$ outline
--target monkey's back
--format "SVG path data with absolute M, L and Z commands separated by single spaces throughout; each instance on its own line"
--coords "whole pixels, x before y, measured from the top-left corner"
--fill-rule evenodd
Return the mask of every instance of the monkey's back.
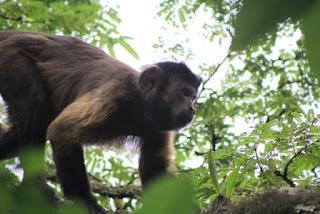
M 84 42 L 77 38 L 73 37 L 57 36 L 45 35 L 37 33 L 20 31 L 15 31 L 11 32 L 0 32 L 0 59 L 6 54 L 6 60 L 11 59 L 10 61 L 14 64 L 16 60 L 16 52 L 23 53 L 27 60 L 32 60 L 37 66 L 45 85 L 50 93 L 49 95 L 52 102 L 55 107 L 55 111 L 60 111 L 75 99 L 93 89 L 101 86 L 111 80 L 118 79 L 123 82 L 130 81 L 135 81 L 138 74 L 135 70 L 123 63 L 109 56 L 101 50 Z

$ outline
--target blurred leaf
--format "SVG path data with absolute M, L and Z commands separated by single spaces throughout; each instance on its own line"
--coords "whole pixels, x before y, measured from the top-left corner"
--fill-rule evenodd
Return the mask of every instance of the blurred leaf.
M 237 168 L 233 170 L 232 171 L 227 177 L 225 183 L 226 181 L 226 197 L 230 198 L 231 197 L 234 190 L 235 185 L 238 177 L 239 172 L 239 168 Z
M 153 183 L 148 187 L 144 197 L 144 201 L 142 209 L 136 211 L 135 214 L 145 214 L 149 213 L 156 214 L 174 214 L 178 213 L 185 214 L 190 214 L 194 213 L 193 211 L 192 198 L 192 193 L 191 182 L 186 178 L 179 178 L 179 179 L 171 177 L 165 177 Z
M 118 41 L 121 46 L 126 50 L 134 57 L 137 59 L 139 59 L 139 55 L 138 54 L 123 38 L 120 38 L 119 41 Z
M 37 186 L 23 185 L 22 185 L 14 192 L 14 196 L 15 204 L 11 209 L 13 210 L 13 213 L 35 214 L 44 214 L 42 213 L 51 214 L 56 213 L 54 208 L 49 202 L 46 198 L 39 190 Z
M 60 209 L 58 213 L 61 214 L 86 214 L 88 213 L 86 207 L 85 208 L 82 204 L 78 203 L 73 203 L 73 204 L 65 206 Z
M 108 38 L 106 38 L 106 43 L 108 50 L 108 51 L 111 56 L 115 57 L 114 45 L 114 41 L 112 39 Z
M 284 21 L 289 18 L 298 18 L 309 8 L 317 1 L 315 0 L 258 0 L 245 0 L 243 6 L 237 16 L 235 24 L 235 36 L 232 42 L 231 49 L 236 50 L 240 50 L 245 48 L 253 42 L 270 31 L 275 28 L 277 24 Z
M 311 70 L 315 77 L 319 78 L 320 80 L 320 30 L 319 26 L 320 14 L 320 1 L 318 1 L 316 5 L 306 14 L 303 20 L 303 32 L 305 37 L 305 41 L 308 59 Z
M 216 168 L 216 160 L 214 158 L 214 152 L 211 148 L 208 154 L 208 162 L 210 174 L 211 179 L 212 183 L 216 190 L 218 194 L 221 194 L 220 184 L 219 184 L 217 171 Z
M 186 12 L 185 7 L 181 7 L 183 8 L 180 8 L 178 12 L 179 16 L 179 19 L 181 23 L 185 23 L 186 19 L 185 14 L 186 16 Z
M 39 175 L 43 172 L 44 168 L 44 164 L 43 155 L 44 155 L 41 150 L 36 149 L 32 148 L 27 148 L 22 152 L 23 156 L 21 158 L 21 163 L 23 167 L 25 172 L 24 174 L 24 178 L 34 178 L 34 177 Z

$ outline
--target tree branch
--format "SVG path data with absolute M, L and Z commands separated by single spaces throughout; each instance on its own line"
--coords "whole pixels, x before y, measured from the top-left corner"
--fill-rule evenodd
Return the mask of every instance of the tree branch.
M 281 171 L 275 170 L 274 174 L 279 177 L 280 177 L 286 182 L 291 186 L 289 187 L 296 187 L 296 186 L 292 180 L 288 178 L 288 171 L 289 167 L 298 156 L 302 154 L 302 153 L 313 145 L 319 142 L 320 142 L 320 140 L 317 140 L 311 143 L 306 145 L 302 148 L 296 153 L 292 156 L 286 164 L 284 170 L 284 172 L 283 173 L 279 172 Z
M 141 187 L 137 186 L 117 187 L 107 186 L 104 184 L 96 180 L 90 179 L 90 184 L 93 192 L 97 193 L 102 196 L 107 197 L 116 198 L 114 199 L 133 198 L 138 198 L 139 195 L 141 195 L 142 191 Z M 51 171 L 46 174 L 46 179 L 53 182 L 58 182 L 58 179 L 55 173 L 56 172 Z
M 101 182 L 96 178 L 92 176 L 90 176 L 90 181 L 91 187 L 93 192 L 97 193 L 105 197 L 109 197 L 117 199 L 130 198 L 134 198 L 132 199 L 138 198 L 139 194 L 140 196 L 142 192 L 142 190 L 140 186 L 131 186 L 117 187 L 107 186 Z M 58 182 L 58 179 L 54 170 L 50 170 L 45 174 L 45 179 L 56 183 Z M 1 123 L 0 124 L 0 134 L 4 133 L 7 129 L 8 128 L 5 124 Z
M 30 23 L 34 23 L 33 21 L 27 20 L 22 17 L 23 16 L 15 17 L 9 17 L 2 14 L 0 14 L 0 19 L 2 19 L 12 21 L 21 22 Z
M 211 206 L 210 209 L 204 214 L 236 213 L 276 213 L 318 213 L 318 210 L 320 210 L 320 203 L 319 201 L 320 193 L 318 192 L 300 188 L 289 188 L 282 187 L 275 189 L 270 189 L 265 192 L 259 193 L 242 201 L 239 203 L 223 203 L 218 206 Z

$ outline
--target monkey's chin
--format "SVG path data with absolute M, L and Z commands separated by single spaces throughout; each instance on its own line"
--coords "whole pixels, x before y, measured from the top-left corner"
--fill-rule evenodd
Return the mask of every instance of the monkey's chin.
M 178 130 L 184 127 L 190 123 L 191 121 L 190 119 L 186 120 L 187 119 L 183 120 L 174 120 L 176 121 L 170 124 L 163 125 L 159 128 L 162 129 L 163 131 Z
M 193 118 L 193 116 L 188 115 L 184 115 L 186 116 L 181 117 L 177 120 L 176 129 L 178 129 L 182 128 L 186 126 L 190 123 L 191 123 L 191 122 Z
M 159 118 L 158 125 L 161 130 L 165 130 L 167 131 L 174 130 L 178 130 L 186 126 L 191 122 L 193 118 L 193 114 L 189 114 L 185 112 L 182 113 L 174 117 L 168 117 L 165 119 L 164 119 L 165 117 Z

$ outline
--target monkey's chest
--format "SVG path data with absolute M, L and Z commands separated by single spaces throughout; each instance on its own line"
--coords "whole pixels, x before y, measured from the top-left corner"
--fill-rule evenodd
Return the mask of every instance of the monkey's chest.
M 117 113 L 116 113 L 98 128 L 99 136 L 103 136 L 103 139 L 107 140 L 111 140 L 115 138 L 121 137 L 132 136 L 140 137 L 142 132 L 143 132 L 142 127 L 140 120 L 141 119 L 137 117 L 136 118 L 137 114 L 133 116 L 129 114 L 129 112 L 121 112 Z

